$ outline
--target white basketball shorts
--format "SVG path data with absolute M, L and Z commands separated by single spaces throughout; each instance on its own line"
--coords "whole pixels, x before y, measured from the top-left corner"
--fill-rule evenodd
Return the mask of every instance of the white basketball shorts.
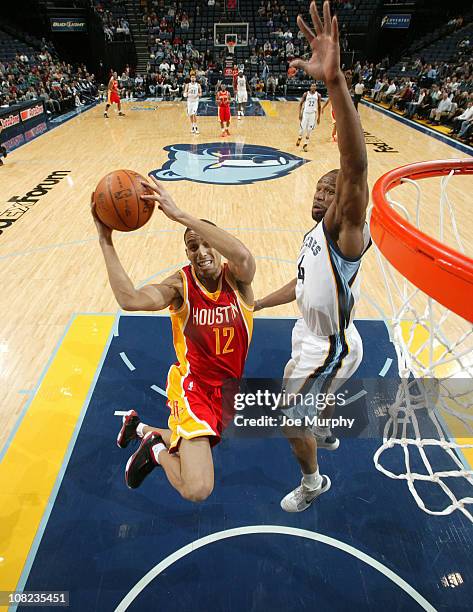
M 237 90 L 237 103 L 243 104 L 241 103 L 247 103 L 248 97 L 247 90 Z
M 309 394 L 334 394 L 344 382 L 353 375 L 361 363 L 363 355 L 362 339 L 353 323 L 342 333 L 327 337 L 314 335 L 306 324 L 303 318 L 299 318 L 295 324 L 292 334 L 292 348 L 291 357 L 285 366 L 284 375 L 284 387 L 287 393 L 302 394 L 303 397 Z M 293 401 L 288 403 L 290 407 L 283 411 L 289 418 L 301 418 L 315 416 L 315 409 L 308 401 L 301 405 L 293 405 Z
M 303 113 L 303 114 L 300 126 L 302 131 L 305 132 L 309 132 L 313 130 L 316 124 L 317 117 L 317 113 Z
M 199 101 L 198 99 L 196 100 L 188 100 L 187 103 L 187 114 L 188 116 L 197 115 Z

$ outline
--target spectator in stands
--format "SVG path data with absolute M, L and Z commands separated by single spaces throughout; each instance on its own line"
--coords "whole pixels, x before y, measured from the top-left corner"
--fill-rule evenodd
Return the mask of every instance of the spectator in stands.
M 466 110 L 462 114 L 458 116 L 453 119 L 453 127 L 451 130 L 451 134 L 460 132 L 463 127 L 463 124 L 472 120 L 473 118 L 473 101 L 469 101 Z
M 437 72 L 437 68 L 432 66 L 433 65 L 429 65 L 427 69 L 427 79 L 432 83 L 436 80 L 438 71 Z
M 396 92 L 397 91 L 397 87 L 393 79 L 389 83 L 389 85 L 386 90 L 381 93 L 380 98 L 381 101 L 389 102 Z
M 57 100 L 52 99 L 44 88 L 41 88 L 39 98 L 43 100 L 47 113 L 52 114 L 60 112 L 60 106 Z
M 277 79 L 272 75 L 269 75 L 269 76 L 266 82 L 266 89 L 268 97 L 270 95 L 275 96 L 278 83 Z
M 387 90 L 389 86 L 389 81 L 387 77 L 385 77 L 382 82 L 381 85 L 378 90 L 375 94 L 374 99 L 376 101 L 381 101 L 381 97 Z
M 174 78 L 175 79 L 171 79 L 171 85 L 170 83 L 169 93 L 170 97 L 172 100 L 179 96 L 180 89 L 176 79 Z
M 407 103 L 411 101 L 414 95 L 414 90 L 411 81 L 405 79 L 402 83 L 396 94 L 392 96 L 390 104 L 388 108 L 391 109 L 394 107 L 398 107 L 402 111 L 403 111 Z
M 262 74 L 261 74 L 263 82 L 266 81 L 269 75 L 269 67 L 267 62 L 265 61 L 267 60 L 263 60 L 262 67 Z
M 452 103 L 446 91 L 444 91 L 440 100 L 437 107 L 431 110 L 429 117 L 430 117 L 430 122 L 439 124 L 442 118 L 447 115 L 451 111 Z
M 423 104 L 423 102 L 427 95 L 427 89 L 422 88 L 415 99 L 409 102 L 406 109 L 405 113 L 405 117 L 412 119 L 417 112 L 419 107 Z
M 258 79 L 258 80 L 255 87 L 255 96 L 257 97 L 261 97 L 264 95 L 264 91 L 265 87 L 264 88 L 264 83 L 263 79 Z
M 381 90 L 382 85 L 382 81 L 378 78 L 377 78 L 374 86 L 371 90 L 371 98 L 374 99 L 375 99 L 376 94 Z

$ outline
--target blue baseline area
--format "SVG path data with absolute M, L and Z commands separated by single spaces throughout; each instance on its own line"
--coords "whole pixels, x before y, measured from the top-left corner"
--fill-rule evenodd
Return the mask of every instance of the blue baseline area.
M 216 479 L 214 492 L 206 502 L 196 505 L 181 499 L 157 468 L 137 491 L 125 488 L 124 467 L 133 449 L 120 450 L 115 442 L 120 423 L 113 411 L 137 408 L 144 422 L 164 426 L 168 416 L 163 397 L 150 386 L 164 387 L 168 366 L 175 360 L 169 318 L 156 316 L 125 316 L 120 319 L 118 335 L 112 340 L 24 590 L 69 590 L 71 611 L 111 612 L 139 580 L 157 564 L 183 546 L 218 531 L 251 525 L 277 525 L 309 530 L 339 540 L 381 562 L 418 591 L 436 610 L 469 610 L 473 599 L 472 524 L 461 514 L 445 517 L 428 516 L 417 507 L 404 482 L 390 480 L 374 469 L 373 454 L 379 445 L 379 433 L 343 440 L 337 452 L 321 451 L 319 464 L 332 480 L 332 489 L 306 512 L 292 515 L 282 512 L 279 499 L 299 482 L 300 475 L 285 440 L 281 439 L 224 439 L 214 452 Z M 184 612 L 298 611 L 421 610 L 413 598 L 384 575 L 360 559 L 330 545 L 293 536 L 258 533 L 211 543 L 173 563 L 141 592 L 128 609 L 143 612 L 172 608 Z M 289 356 L 293 319 L 256 319 L 245 375 L 266 378 L 279 377 Z M 386 358 L 396 359 L 383 322 L 361 320 L 356 324 L 364 340 L 364 358 L 349 393 L 356 393 L 363 380 L 395 379 L 395 367 L 385 372 Z M 377 432 L 376 415 L 365 414 L 368 431 Z M 456 574 L 457 588 L 443 585 L 442 580 Z M 353 403 L 363 416 L 365 407 L 363 400 Z M 119 353 L 124 353 L 133 371 Z
M 198 114 L 200 116 L 217 116 L 218 108 L 215 99 L 205 98 L 201 98 L 199 103 Z M 245 116 L 265 116 L 265 113 L 259 101 L 248 97 L 248 101 L 245 107 Z M 238 109 L 235 101 L 231 101 L 231 115 L 236 115 Z

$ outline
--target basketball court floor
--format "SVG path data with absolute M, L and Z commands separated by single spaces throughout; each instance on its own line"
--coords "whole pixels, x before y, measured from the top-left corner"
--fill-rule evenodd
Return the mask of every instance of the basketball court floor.
M 417 506 L 404 480 L 391 480 L 375 469 L 373 457 L 382 440 L 383 410 L 373 409 L 360 392 L 363 383 L 388 386 L 397 379 L 397 357 L 380 311 L 390 309 L 373 248 L 367 253 L 362 269 L 363 298 L 357 311 L 357 326 L 364 340 L 364 358 L 355 380 L 346 384 L 350 405 L 359 422 L 358 436 L 343 438 L 337 452 L 320 451 L 320 468 L 332 478 L 332 489 L 304 514 L 284 514 L 278 502 L 301 478 L 286 441 L 276 436 L 241 436 L 231 429 L 215 451 L 216 483 L 212 496 L 202 504 L 185 503 L 156 470 L 137 491 L 128 490 L 123 479 L 128 453 L 115 446 L 121 411 L 136 408 L 144 420 L 163 427 L 168 414 L 162 392 L 168 368 L 174 357 L 168 316 L 120 313 L 108 283 L 89 207 L 91 193 L 102 175 L 123 167 L 162 178 L 182 209 L 211 220 L 238 236 L 256 256 L 255 296 L 259 298 L 294 278 L 301 239 L 311 226 L 310 208 L 317 177 L 338 165 L 338 148 L 330 139 L 330 115 L 323 116 L 306 153 L 295 147 L 298 129 L 298 103 L 293 101 L 252 101 L 250 116 L 232 121 L 230 138 L 222 139 L 211 101 L 203 105 L 199 136 L 191 134 L 182 102 L 125 102 L 126 117 L 103 118 L 102 106 L 90 108 L 51 129 L 39 125 L 34 134 L 16 136 L 1 174 L 2 198 L 0 213 L 0 262 L 2 273 L 0 305 L 0 590 L 67 591 L 73 611 L 156 610 L 173 606 L 182 611 L 301 610 L 469 610 L 473 599 L 473 523 L 459 509 L 448 516 L 428 515 Z M 472 155 L 363 104 L 360 109 L 368 150 L 370 184 L 393 167 L 422 160 L 466 158 Z M 126 270 L 137 285 L 162 279 L 186 262 L 182 229 L 156 210 L 149 224 L 134 233 L 115 233 L 115 245 Z M 278 379 L 290 352 L 290 336 L 297 310 L 292 304 L 258 313 L 245 374 L 251 378 Z M 471 178 L 453 177 L 448 194 L 455 206 L 459 233 L 468 254 L 473 252 Z M 422 180 L 423 229 L 434 236 L 438 230 L 439 179 Z M 408 209 L 413 204 L 415 187 L 400 186 L 397 196 Z M 469 482 L 457 479 L 456 496 L 472 495 Z M 441 493 L 428 490 L 430 506 L 442 506 Z M 448 469 L 445 458 L 432 456 L 435 469 Z M 402 458 L 395 453 L 388 459 L 393 470 Z M 464 452 L 465 467 L 473 466 L 473 455 Z M 446 228 L 446 242 L 454 238 Z

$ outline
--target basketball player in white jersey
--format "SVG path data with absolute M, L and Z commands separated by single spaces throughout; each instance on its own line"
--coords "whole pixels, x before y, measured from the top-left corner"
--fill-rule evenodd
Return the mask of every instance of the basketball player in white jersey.
M 244 75 L 242 70 L 240 70 L 237 79 L 237 91 L 236 95 L 237 107 L 238 108 L 237 115 L 239 121 L 244 115 L 245 106 L 246 106 L 248 98 L 246 77 Z
M 321 108 L 321 97 L 316 88 L 316 84 L 314 83 L 310 85 L 310 90 L 304 93 L 299 105 L 299 117 L 300 123 L 299 136 L 295 146 L 299 146 L 305 133 L 305 142 L 303 146 L 303 151 L 307 151 L 310 135 L 314 128 L 316 123 L 320 124 Z
M 314 79 L 324 81 L 337 117 L 339 132 L 340 169 L 329 171 L 318 180 L 312 206 L 312 218 L 317 224 L 305 235 L 297 263 L 297 277 L 280 289 L 255 303 L 255 310 L 287 303 L 296 300 L 303 316 L 295 323 L 292 335 L 292 353 L 284 371 L 285 389 L 291 393 L 335 393 L 344 380 L 352 376 L 362 360 L 362 340 L 353 323 L 354 307 L 359 297 L 359 272 L 361 259 L 370 243 L 366 214 L 369 197 L 367 181 L 367 155 L 363 132 L 358 114 L 352 102 L 340 64 L 340 55 L 337 18 L 331 19 L 328 1 L 324 5 L 324 25 L 318 15 L 315 2 L 311 3 L 310 11 L 315 30 L 315 35 L 302 18 L 298 16 L 298 24 L 311 46 L 313 54 L 309 61 L 296 60 L 291 64 L 303 70 Z M 330 488 L 330 478 L 319 473 L 317 458 L 317 446 L 335 451 L 339 443 L 329 429 L 303 427 L 296 432 L 293 428 L 284 430 L 302 471 L 302 483 L 282 499 L 281 506 L 287 512 L 299 512 L 306 509 L 321 494 Z M 302 404 L 280 411 L 303 419 L 310 408 Z M 334 408 L 327 403 L 319 418 L 331 418 Z M 310 411 L 309 417 L 316 416 Z
M 191 133 L 199 134 L 197 123 L 197 115 L 199 100 L 202 95 L 201 85 L 196 82 L 195 74 L 191 74 L 189 83 L 186 83 L 183 94 L 183 98 L 187 98 L 187 115 L 189 116 L 191 124 Z

